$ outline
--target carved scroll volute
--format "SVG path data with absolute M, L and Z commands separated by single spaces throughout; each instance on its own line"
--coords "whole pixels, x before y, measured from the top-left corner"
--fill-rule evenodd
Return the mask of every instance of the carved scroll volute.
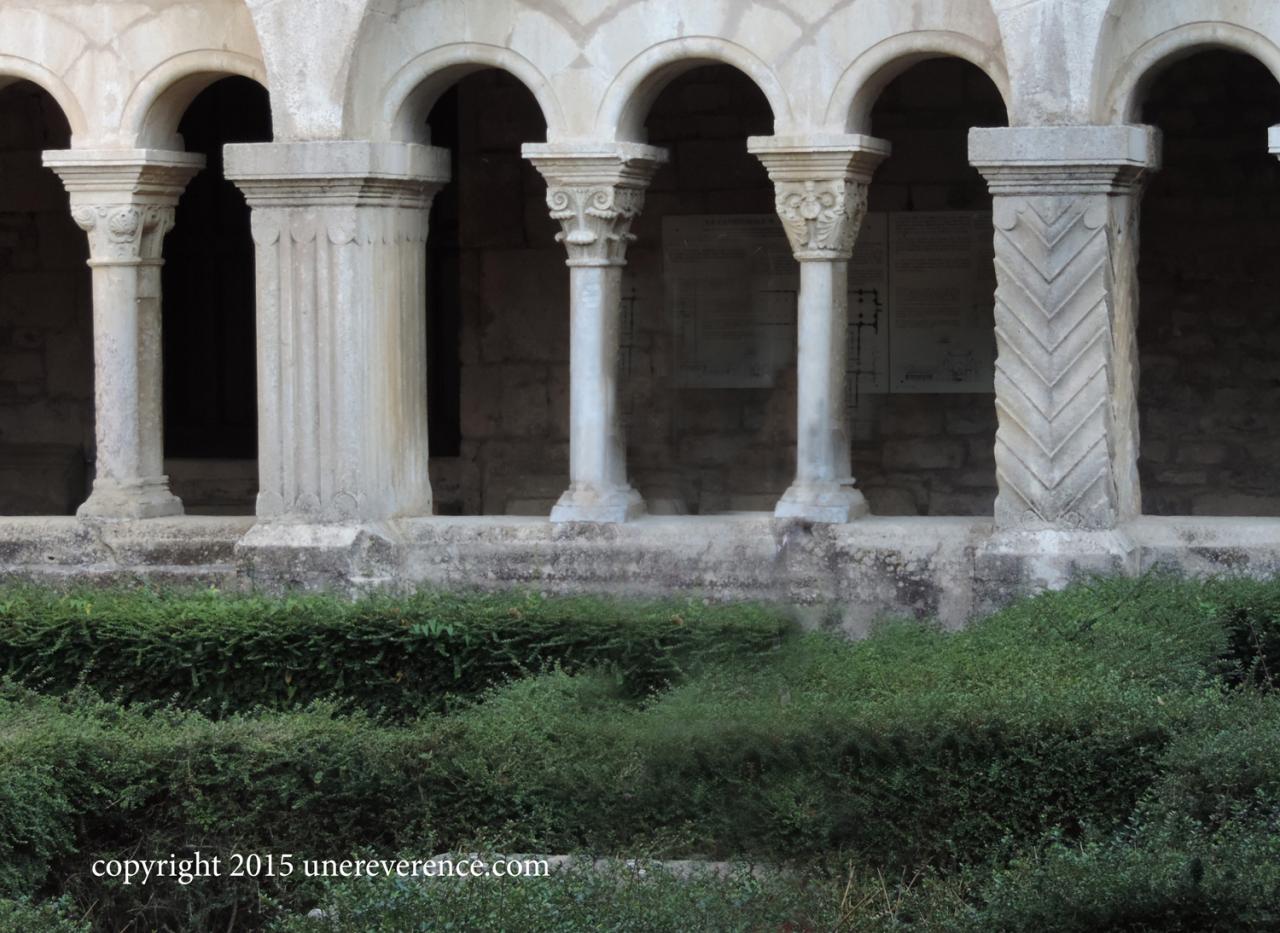
M 631 224 L 644 208 L 644 189 L 617 185 L 592 186 L 553 186 L 548 188 L 547 201 L 551 217 L 559 222 L 563 229 L 555 238 L 567 247 L 570 265 L 619 265 L 625 262 L 626 247 L 636 238 L 630 232 Z

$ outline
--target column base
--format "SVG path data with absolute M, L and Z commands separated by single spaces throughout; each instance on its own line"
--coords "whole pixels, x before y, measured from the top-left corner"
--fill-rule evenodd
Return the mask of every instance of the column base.
M 167 475 L 158 478 L 131 484 L 123 484 L 113 481 L 95 480 L 91 495 L 77 510 L 77 516 L 81 518 L 129 520 L 183 515 L 184 509 L 181 500 L 170 492 Z
M 840 524 L 845 523 L 869 514 L 869 508 L 863 493 L 851 486 L 844 486 L 832 483 L 795 483 L 787 490 L 779 501 L 774 512 L 775 519 L 797 519 L 818 523 Z
M 1062 588 L 1077 580 L 1097 575 L 1135 575 L 1140 571 L 1141 553 L 1135 542 L 1121 529 L 1081 530 L 1044 528 L 1023 530 L 999 529 L 977 549 L 974 559 L 975 573 L 980 591 L 990 606 L 1004 605 L 1013 597 Z
M 270 592 L 283 592 L 296 589 L 343 591 L 356 595 L 381 586 L 393 585 L 398 577 L 403 554 L 403 540 L 396 526 L 386 522 L 336 524 L 273 522 L 256 523 L 234 547 L 240 569 L 256 588 Z
M 554 523 L 584 522 L 613 524 L 626 522 L 644 515 L 646 511 L 645 503 L 639 492 L 628 486 L 605 489 L 586 485 L 574 485 L 561 496 L 551 513 L 550 520 Z

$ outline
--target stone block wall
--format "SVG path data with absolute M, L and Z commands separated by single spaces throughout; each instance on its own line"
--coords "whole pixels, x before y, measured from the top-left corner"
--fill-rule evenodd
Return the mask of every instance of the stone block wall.
M 1280 275 L 1276 231 L 1280 222 L 1280 163 L 1266 151 L 1266 128 L 1280 121 L 1280 88 L 1261 63 L 1234 53 L 1210 53 L 1172 66 L 1154 85 L 1143 116 L 1164 133 L 1164 167 L 1152 178 L 1143 201 L 1140 255 L 1140 466 L 1144 513 L 1160 515 L 1280 515 Z
M 93 374 L 90 285 L 85 236 L 72 221 L 67 196 L 57 177 L 40 166 L 40 150 L 68 146 L 69 130 L 60 111 L 49 96 L 30 83 L 18 82 L 0 90 L 0 237 L 0 514 L 70 514 L 86 495 L 87 452 L 91 450 Z

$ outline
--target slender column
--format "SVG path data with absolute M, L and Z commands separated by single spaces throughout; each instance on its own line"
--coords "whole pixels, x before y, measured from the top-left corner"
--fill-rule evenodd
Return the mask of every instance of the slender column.
M 1141 512 L 1137 471 L 1136 262 L 1137 218 L 1141 180 L 1158 162 L 1158 136 L 1150 127 L 1116 125 L 975 129 L 970 133 L 970 160 L 986 178 L 992 191 L 996 263 L 995 328 L 998 351 L 995 385 L 998 426 L 995 451 L 998 483 L 995 517 L 998 531 L 1107 531 Z
M 620 415 L 618 377 L 622 269 L 632 221 L 642 211 L 645 188 L 667 156 L 664 150 L 632 142 L 578 145 L 528 144 L 523 151 L 547 180 L 549 212 L 564 228 L 557 238 L 567 248 L 571 293 L 570 322 L 570 486 L 552 510 L 552 522 L 621 523 L 644 513 L 644 501 L 627 481 L 626 444 Z
M 413 144 L 336 141 L 226 146 L 226 175 L 243 190 L 252 209 L 252 228 L 256 249 L 260 491 L 256 508 L 260 523 L 359 524 L 432 512 L 428 471 L 425 308 L 425 244 L 431 198 L 448 177 L 448 151 Z
M 871 174 L 891 150 L 887 141 L 856 135 L 813 138 L 752 137 L 747 146 L 762 161 L 775 185 L 776 206 L 800 269 L 797 321 L 797 443 L 795 480 L 776 506 L 775 516 L 827 523 L 847 522 L 868 513 L 866 499 L 853 485 L 845 383 L 847 364 L 847 265 L 865 212 Z
M 162 242 L 174 223 L 176 205 L 188 181 L 206 164 L 203 155 L 155 150 L 69 150 L 45 152 L 43 162 L 60 176 L 70 194 L 73 219 L 88 234 L 93 284 L 93 322 L 95 373 L 95 477 L 90 498 L 77 510 L 81 517 L 135 519 L 182 514 L 182 502 L 170 493 L 163 460 L 161 305 Z

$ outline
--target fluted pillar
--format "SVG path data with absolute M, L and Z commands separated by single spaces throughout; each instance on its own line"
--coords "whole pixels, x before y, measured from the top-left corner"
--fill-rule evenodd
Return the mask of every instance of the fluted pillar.
M 644 513 L 644 501 L 628 482 L 625 439 L 619 403 L 619 368 L 622 270 L 632 222 L 642 209 L 646 187 L 667 156 L 665 150 L 636 143 L 574 144 L 526 144 L 523 151 L 547 181 L 549 213 L 564 228 L 556 238 L 566 246 L 570 271 L 570 485 L 552 511 L 552 522 L 621 523 Z
M 775 517 L 840 524 L 868 513 L 868 506 L 852 475 L 845 382 L 847 365 L 847 267 L 866 208 L 871 175 L 891 149 L 886 141 L 859 135 L 811 138 L 752 137 L 747 148 L 763 162 L 775 187 L 775 206 L 800 267 L 797 319 L 797 442 L 795 479 L 776 506 Z
M 161 276 L 163 240 L 174 224 L 176 204 L 189 181 L 206 164 L 203 155 L 163 150 L 68 150 L 44 152 L 44 163 L 60 176 L 70 195 L 73 219 L 88 235 L 92 273 L 95 386 L 95 476 L 90 497 L 78 510 L 80 517 L 136 519 L 182 514 L 182 502 L 170 492 L 163 462 Z
M 1136 333 L 1136 259 L 1138 208 L 1143 177 L 1158 164 L 1158 136 L 1150 127 L 1116 125 L 974 129 L 970 135 L 970 160 L 986 178 L 992 192 L 997 284 L 995 300 L 998 495 L 995 508 L 996 529 L 1003 532 L 1094 532 L 1111 530 L 1139 513 Z
M 337 141 L 226 146 L 226 175 L 242 189 L 252 209 L 252 231 L 256 248 L 260 490 L 256 507 L 260 524 L 359 525 L 407 515 L 431 514 L 432 500 L 428 471 L 425 305 L 425 245 L 431 199 L 450 174 L 448 151 L 413 144 Z

